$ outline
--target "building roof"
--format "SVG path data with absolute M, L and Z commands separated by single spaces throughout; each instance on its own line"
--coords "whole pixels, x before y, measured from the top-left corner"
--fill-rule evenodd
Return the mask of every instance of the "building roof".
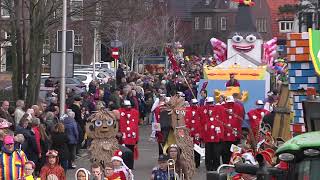
M 229 10 L 233 8 L 230 8 L 230 3 L 232 3 L 232 0 L 210 0 L 208 1 L 211 3 L 207 4 L 203 1 L 199 2 L 193 6 L 192 12 L 211 12 L 218 10 Z
M 169 10 L 170 14 L 175 16 L 183 20 L 187 20 L 191 21 L 192 19 L 191 13 L 192 9 L 193 6 L 203 0 L 169 0 L 168 3 Z

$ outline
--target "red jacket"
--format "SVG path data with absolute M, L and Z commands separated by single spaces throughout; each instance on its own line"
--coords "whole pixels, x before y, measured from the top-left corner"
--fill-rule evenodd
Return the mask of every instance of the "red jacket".
M 139 125 L 138 127 L 139 121 L 139 113 L 136 109 L 132 108 L 121 108 L 119 109 L 120 115 L 119 126 L 119 130 L 122 134 L 122 138 L 123 144 L 132 145 L 138 144 L 137 143 L 139 139 Z
M 242 124 L 243 118 L 242 120 L 243 114 L 243 108 L 238 103 L 234 103 L 233 102 L 229 103 L 226 103 L 223 105 L 225 109 L 224 110 L 223 112 L 226 119 L 225 130 L 225 136 L 224 140 L 228 142 L 231 142 L 236 141 L 241 139 L 242 133 Z
M 37 146 L 38 153 L 41 154 L 41 147 L 40 143 L 41 137 L 39 129 L 39 127 L 32 127 L 32 129 L 35 135 L 35 138 Z
M 264 116 L 270 113 L 268 110 L 261 108 L 257 109 L 253 109 L 251 110 L 246 114 L 248 114 L 250 126 L 251 128 L 256 141 L 260 140 L 259 139 L 259 136 L 260 126 L 262 122 Z
M 223 106 L 219 105 L 214 105 L 216 106 L 204 106 L 202 109 L 202 115 L 201 117 L 203 130 L 202 131 L 202 136 L 204 140 L 206 143 L 211 142 L 219 142 L 224 140 L 224 127 L 225 117 L 223 114 Z
M 197 106 L 186 107 L 185 121 L 186 127 L 190 129 L 190 136 L 194 138 L 194 143 L 200 143 L 199 140 L 200 139 L 195 139 L 195 137 L 198 133 L 199 138 L 202 138 L 202 129 L 200 113 L 199 109 L 201 109 Z
M 40 178 L 44 180 L 46 180 L 48 177 L 55 176 L 60 180 L 66 180 L 66 178 L 64 170 L 58 163 L 59 161 L 57 157 L 57 160 L 56 165 L 50 166 L 52 165 L 47 164 L 41 168 L 40 174 Z

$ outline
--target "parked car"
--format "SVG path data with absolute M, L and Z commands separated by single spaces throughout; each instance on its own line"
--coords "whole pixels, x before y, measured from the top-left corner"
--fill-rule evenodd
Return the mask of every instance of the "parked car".
M 98 71 L 95 71 L 95 77 L 96 79 L 102 81 L 100 82 L 104 83 L 108 82 L 109 78 L 113 77 L 111 76 L 107 73 Z M 93 72 L 94 71 L 88 70 L 76 70 L 75 69 L 74 74 L 88 74 L 92 76 Z
M 72 77 L 74 78 L 65 78 L 66 87 L 70 86 L 74 86 L 81 89 L 85 90 L 86 89 L 86 85 L 80 80 L 78 78 Z M 48 76 L 42 76 L 40 82 L 41 86 L 44 86 L 45 81 L 47 80 Z M 60 81 L 60 78 L 52 78 L 54 84 Z

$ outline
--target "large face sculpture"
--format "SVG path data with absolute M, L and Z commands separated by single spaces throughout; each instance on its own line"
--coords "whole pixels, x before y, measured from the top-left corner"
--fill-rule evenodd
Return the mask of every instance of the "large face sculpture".
M 118 123 L 116 119 L 116 115 L 114 112 L 110 111 L 98 111 L 98 112 L 91 115 L 88 120 L 89 120 L 86 125 L 86 133 L 87 131 L 89 137 L 92 138 L 108 138 L 115 137 L 117 132 L 118 132 Z
M 229 38 L 228 41 L 228 58 L 230 58 L 235 55 L 239 53 L 243 53 L 249 56 L 259 62 L 261 62 L 261 55 L 262 39 L 258 39 L 258 37 L 254 34 L 256 33 L 235 33 L 230 40 Z

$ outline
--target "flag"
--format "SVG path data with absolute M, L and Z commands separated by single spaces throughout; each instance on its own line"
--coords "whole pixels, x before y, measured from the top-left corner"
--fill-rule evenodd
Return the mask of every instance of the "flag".
M 208 81 L 207 81 L 203 83 L 201 89 L 201 91 L 206 90 L 208 83 Z
M 176 72 L 179 72 L 180 70 L 180 68 L 177 62 L 171 49 L 167 47 L 166 50 L 166 52 L 170 62 L 171 62 L 172 69 Z
M 309 32 L 309 43 L 310 53 L 312 60 L 313 64 L 317 74 L 320 75 L 320 30 L 312 30 L 310 27 Z

